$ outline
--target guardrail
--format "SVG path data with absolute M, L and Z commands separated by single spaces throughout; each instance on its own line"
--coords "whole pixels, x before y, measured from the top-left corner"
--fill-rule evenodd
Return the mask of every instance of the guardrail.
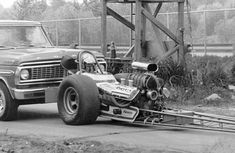
M 224 57 L 225 56 L 233 56 L 235 53 L 235 49 L 233 44 L 207 44 L 205 48 L 204 44 L 193 44 L 193 46 L 189 48 L 191 51 L 190 53 L 194 56 L 203 56 L 208 55 Z M 101 47 L 99 46 L 77 46 L 77 48 L 81 49 L 92 50 L 101 51 Z M 117 46 L 116 49 L 119 54 L 124 54 L 128 51 L 129 47 L 127 46 Z
M 191 54 L 197 56 L 201 56 L 210 55 L 223 57 L 226 56 L 233 56 L 234 54 L 234 45 L 232 44 L 207 44 L 206 46 L 203 44 L 195 44 L 189 49 L 193 50 L 191 52 Z

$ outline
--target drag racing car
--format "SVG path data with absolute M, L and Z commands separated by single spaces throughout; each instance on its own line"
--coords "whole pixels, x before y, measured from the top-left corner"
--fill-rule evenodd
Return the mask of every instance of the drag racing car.
M 76 60 L 69 56 L 64 56 L 61 61 L 62 67 L 68 71 L 68 75 L 62 82 L 59 87 L 58 96 L 58 110 L 61 118 L 66 124 L 73 125 L 91 124 L 95 122 L 98 116 L 106 117 L 115 120 L 130 122 L 132 122 L 150 115 L 150 112 L 141 112 L 140 109 L 144 109 L 157 111 L 161 111 L 164 107 L 163 94 L 162 92 L 163 88 L 163 80 L 152 74 L 158 69 L 157 64 L 153 64 L 137 62 L 132 62 L 133 73 L 121 73 L 114 75 L 107 73 L 105 65 L 101 65 L 97 60 L 93 53 L 88 51 L 83 51 L 78 54 Z M 161 119 L 159 116 L 159 122 Z
M 61 60 L 61 65 L 65 70 L 67 74 L 61 83 L 59 87 L 57 104 L 60 117 L 66 124 L 73 125 L 78 125 L 91 124 L 95 122 L 98 116 L 105 117 L 114 120 L 127 122 L 135 125 L 154 126 L 167 126 L 179 128 L 189 128 L 196 129 L 213 130 L 227 132 L 235 132 L 235 122 L 234 118 L 216 115 L 178 109 L 167 108 L 164 101 L 167 96 L 167 91 L 164 87 L 164 81 L 153 74 L 159 69 L 156 64 L 137 62 L 132 62 L 132 73 L 120 73 L 113 75 L 107 72 L 106 64 L 97 60 L 96 56 L 92 52 L 86 51 L 82 51 L 77 54 L 76 60 L 66 54 Z

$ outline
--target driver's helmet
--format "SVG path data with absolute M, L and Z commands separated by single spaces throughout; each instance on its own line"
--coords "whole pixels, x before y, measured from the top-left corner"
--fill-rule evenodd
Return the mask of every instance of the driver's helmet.
M 87 72 L 88 72 L 92 73 L 96 71 L 96 62 L 94 58 L 92 57 L 94 56 L 83 56 L 82 61 L 83 69 Z

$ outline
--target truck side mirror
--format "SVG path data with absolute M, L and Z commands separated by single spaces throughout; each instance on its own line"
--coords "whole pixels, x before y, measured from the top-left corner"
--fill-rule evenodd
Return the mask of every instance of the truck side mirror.
M 66 55 L 62 57 L 61 62 L 61 66 L 66 69 L 69 70 L 77 69 L 77 63 L 74 61 L 76 60 L 71 57 L 67 55 Z

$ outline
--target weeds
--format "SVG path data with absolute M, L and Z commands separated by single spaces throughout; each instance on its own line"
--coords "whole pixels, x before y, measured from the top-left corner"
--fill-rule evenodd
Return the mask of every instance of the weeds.
M 228 90 L 228 85 L 234 83 L 235 73 L 235 65 L 234 61 L 235 57 L 223 57 L 210 56 L 198 57 L 186 56 L 187 65 L 187 69 L 179 65 L 171 59 L 166 60 L 159 65 L 160 69 L 156 75 L 164 79 L 167 87 L 172 93 L 171 100 L 177 101 L 181 103 L 187 103 L 189 99 L 191 103 L 197 104 L 200 102 L 206 97 L 213 93 L 219 94 L 225 101 L 230 100 L 231 94 Z

